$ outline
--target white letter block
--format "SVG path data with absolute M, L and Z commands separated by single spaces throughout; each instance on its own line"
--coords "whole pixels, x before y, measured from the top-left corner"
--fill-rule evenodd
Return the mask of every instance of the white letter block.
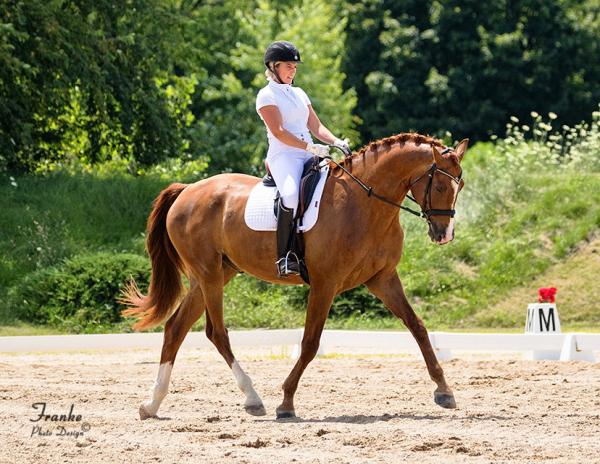
M 525 333 L 540 334 L 561 333 L 560 321 L 556 305 L 555 303 L 534 303 L 528 305 Z M 531 352 L 530 359 L 539 360 L 556 360 L 560 359 L 560 351 L 546 350 L 536 350 Z

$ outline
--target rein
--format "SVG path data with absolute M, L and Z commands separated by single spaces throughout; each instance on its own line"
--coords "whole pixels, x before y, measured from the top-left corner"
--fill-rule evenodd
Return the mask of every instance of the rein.
M 431 209 L 431 187 L 435 173 L 438 172 L 448 177 L 459 185 L 463 173 L 457 177 L 452 176 L 451 174 L 437 167 L 434 161 L 429 169 L 415 180 L 408 185 L 409 189 L 427 174 L 429 178 L 425 193 L 425 209 L 421 208 L 420 212 L 392 201 L 374 192 L 372 187 L 368 186 L 330 156 L 323 157 L 328 159 L 350 176 L 362 189 L 366 191 L 368 196 L 372 196 L 382 201 L 398 208 L 406 211 L 418 217 L 422 217 L 429 222 L 431 216 L 437 216 L 437 215 L 454 217 L 455 213 L 454 209 L 447 210 L 437 209 Z M 407 193 L 406 197 L 420 206 L 419 202 L 411 195 Z M 337 146 L 329 145 L 331 147 L 339 149 L 346 157 L 348 156 L 346 152 Z M 448 146 L 441 153 L 442 155 L 452 151 Z M 454 200 L 453 205 L 456 203 L 457 195 Z

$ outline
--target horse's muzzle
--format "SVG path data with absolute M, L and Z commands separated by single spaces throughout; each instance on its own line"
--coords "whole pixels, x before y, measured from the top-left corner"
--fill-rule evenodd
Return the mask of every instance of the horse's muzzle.
M 434 223 L 430 223 L 429 226 L 428 234 L 431 240 L 437 244 L 442 245 L 448 243 L 454 239 L 454 228 L 453 219 L 451 218 L 449 223 L 445 226 L 441 226 Z

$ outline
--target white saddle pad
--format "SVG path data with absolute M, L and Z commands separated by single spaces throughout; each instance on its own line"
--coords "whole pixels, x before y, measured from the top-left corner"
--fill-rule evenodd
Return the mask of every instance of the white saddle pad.
M 274 201 L 277 191 L 276 187 L 267 187 L 260 181 L 252 190 L 248 199 L 245 210 L 245 222 L 249 228 L 258 231 L 275 231 L 277 227 L 276 218 L 274 211 Z M 328 161 L 324 159 L 320 164 L 320 178 L 310 204 L 304 214 L 302 222 L 302 226 L 298 225 L 298 230 L 304 232 L 309 230 L 317 223 L 320 201 L 329 170 Z

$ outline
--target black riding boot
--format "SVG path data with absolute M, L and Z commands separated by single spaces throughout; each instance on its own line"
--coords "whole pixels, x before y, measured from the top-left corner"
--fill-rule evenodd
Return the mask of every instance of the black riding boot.
M 294 275 L 299 275 L 299 268 L 298 257 L 294 252 L 290 250 L 290 246 L 294 227 L 293 209 L 289 209 L 284 207 L 280 198 L 278 203 L 277 224 L 277 254 L 278 260 L 276 261 L 278 276 L 283 277 Z

